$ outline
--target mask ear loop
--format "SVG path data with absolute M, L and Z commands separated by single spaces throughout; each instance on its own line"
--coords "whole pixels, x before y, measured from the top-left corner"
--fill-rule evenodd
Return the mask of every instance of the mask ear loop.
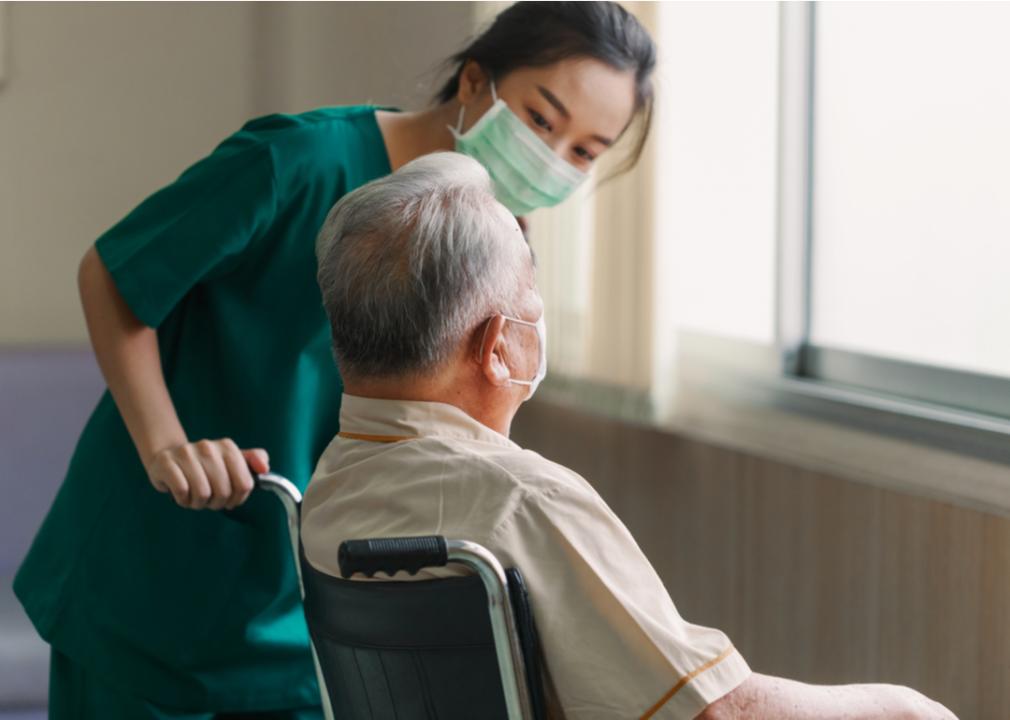
M 497 316 L 491 316 L 486 323 L 483 331 L 479 354 L 478 358 L 478 362 L 483 363 L 483 347 L 486 342 L 487 334 L 490 327 L 490 322 Z
M 538 342 L 539 342 L 541 354 L 541 366 L 545 366 L 545 362 L 546 344 L 545 339 L 540 330 L 539 325 L 543 318 L 536 323 L 533 323 L 509 316 L 501 315 L 506 320 L 532 327 L 537 327 Z M 533 387 L 535 380 L 518 380 L 510 377 L 507 381 L 511 384 L 523 386 L 530 388 L 526 400 L 533 395 Z M 488 331 L 490 327 L 490 323 L 496 316 L 492 316 L 487 322 L 484 329 L 478 357 L 478 362 L 483 363 L 483 348 L 486 341 Z
M 478 362 L 483 363 L 483 349 L 487 336 L 491 321 L 493 321 L 496 316 L 492 316 L 485 325 L 482 337 L 478 358 Z M 508 381 L 509 383 L 532 387 L 532 381 L 515 380 L 510 377 Z M 507 316 L 503 316 L 507 320 L 517 321 L 516 320 Z
M 460 137 L 466 106 L 461 105 L 456 125 L 455 127 L 447 125 L 447 127 L 453 135 L 455 137 Z M 490 85 L 493 101 L 496 104 L 498 100 L 495 83 L 493 79 L 490 80 Z

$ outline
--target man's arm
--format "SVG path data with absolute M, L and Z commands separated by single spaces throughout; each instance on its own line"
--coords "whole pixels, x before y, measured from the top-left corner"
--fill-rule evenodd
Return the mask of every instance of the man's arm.
M 943 706 L 906 687 L 881 684 L 871 684 L 832 686 L 816 686 L 781 678 L 754 673 L 734 690 L 706 708 L 695 720 L 956 720 L 956 716 Z

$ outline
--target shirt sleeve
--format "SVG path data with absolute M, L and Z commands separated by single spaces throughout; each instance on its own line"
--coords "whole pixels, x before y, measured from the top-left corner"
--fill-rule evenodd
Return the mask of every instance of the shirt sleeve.
M 690 624 L 681 618 L 665 587 L 627 529 L 586 482 L 577 478 L 582 487 L 555 488 L 528 496 L 506 522 L 494 530 L 490 539 L 505 564 L 518 567 L 526 580 L 550 681 L 566 720 L 600 720 L 618 718 L 660 718 L 670 720 L 688 720 L 739 685 L 751 674 L 745 661 L 722 631 Z
M 269 144 L 233 138 L 222 143 L 214 152 L 185 171 L 175 182 L 152 195 L 96 241 L 96 249 L 128 306 L 145 325 L 155 328 L 198 282 L 229 271 L 254 240 L 263 235 L 272 221 L 276 209 L 275 184 L 272 157 Z

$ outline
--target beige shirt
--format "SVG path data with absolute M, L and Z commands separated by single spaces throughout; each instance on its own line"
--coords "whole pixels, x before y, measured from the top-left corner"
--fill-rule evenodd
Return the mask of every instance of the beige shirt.
M 567 719 L 663 718 L 687 720 L 746 680 L 751 670 L 721 631 L 690 624 L 680 616 L 665 587 L 627 529 L 582 476 L 521 447 L 449 404 L 379 400 L 343 395 L 340 432 L 322 455 L 304 498 L 301 535 L 307 559 L 318 570 L 339 576 L 337 548 L 346 539 L 437 534 L 484 544 L 507 567 L 518 567 L 526 580 L 553 696 Z M 446 575 L 443 571 L 399 578 L 412 579 Z

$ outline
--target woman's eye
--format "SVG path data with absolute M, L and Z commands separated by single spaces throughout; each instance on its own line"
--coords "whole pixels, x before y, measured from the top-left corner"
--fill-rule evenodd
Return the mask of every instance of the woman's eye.
M 596 156 L 594 155 L 584 148 L 579 146 L 574 149 L 575 154 L 581 159 L 585 160 L 586 162 L 590 162 L 594 161 Z
M 534 110 L 530 109 L 529 110 L 530 117 L 537 126 L 549 132 L 552 130 L 550 123 L 540 114 Z

